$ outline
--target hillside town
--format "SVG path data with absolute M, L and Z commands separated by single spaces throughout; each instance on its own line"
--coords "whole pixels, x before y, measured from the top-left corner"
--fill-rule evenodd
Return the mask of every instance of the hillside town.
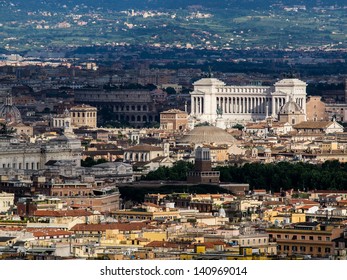
M 271 84 L 230 85 L 210 73 L 197 79 L 189 86 L 191 90 L 182 93 L 182 84 L 164 83 L 154 88 L 136 85 L 116 86 L 111 76 L 107 87 L 87 86 L 78 87 L 76 82 L 84 77 L 81 68 L 77 78 L 63 73 L 65 68 L 43 69 L 41 73 L 25 68 L 21 74 L 3 77 L 1 85 L 2 104 L 0 108 L 1 127 L 0 132 L 0 259 L 164 259 L 169 260 L 216 259 L 220 260 L 303 259 L 347 259 L 347 189 L 327 189 L 325 185 L 307 185 L 292 189 L 286 184 L 271 187 L 262 183 L 228 181 L 222 168 L 285 163 L 294 166 L 304 164 L 320 166 L 329 162 L 343 165 L 347 160 L 347 136 L 343 126 L 346 115 L 345 104 L 323 102 L 320 96 L 307 96 L 306 82 L 294 77 L 280 79 Z M 45 83 L 23 83 L 24 76 L 59 73 L 63 76 Z M 162 179 L 156 172 L 167 170 L 172 172 L 170 179 Z M 73 83 L 74 87 L 55 86 L 65 80 Z M 144 74 L 147 80 L 143 84 L 160 84 Z M 194 72 L 180 76 L 188 79 Z M 347 90 L 341 94 L 347 101 Z M 144 192 L 143 197 L 135 197 Z

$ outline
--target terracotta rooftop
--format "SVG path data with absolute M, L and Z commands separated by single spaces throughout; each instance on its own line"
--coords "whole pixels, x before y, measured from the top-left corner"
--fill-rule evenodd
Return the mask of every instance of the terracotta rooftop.
M 305 121 L 293 126 L 296 129 L 322 129 L 326 128 L 334 122 L 331 121 Z
M 126 151 L 135 151 L 133 152 L 140 151 L 163 151 L 163 149 L 159 147 L 150 145 L 136 145 L 138 146 L 134 146 L 125 150 Z
M 95 224 L 78 224 L 74 226 L 71 230 L 74 231 L 103 231 L 110 230 L 129 231 L 135 231 L 140 230 L 145 228 L 149 228 L 153 227 L 145 223 L 139 222 L 135 222 L 137 223 L 125 223 Z
M 41 237 L 51 237 L 58 236 L 56 237 L 63 236 L 69 236 L 73 234 L 73 233 L 69 231 L 59 230 L 46 229 L 28 228 L 28 232 L 30 232 L 34 235 L 33 236 L 38 238 Z
M 56 210 L 37 210 L 34 212 L 34 216 L 39 217 L 74 217 L 85 216 L 89 216 L 93 215 L 93 213 L 89 211 L 83 210 L 60 210 L 62 211 Z

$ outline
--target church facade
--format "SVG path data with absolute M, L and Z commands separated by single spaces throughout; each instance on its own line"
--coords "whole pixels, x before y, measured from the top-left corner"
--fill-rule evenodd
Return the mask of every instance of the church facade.
M 204 78 L 197 81 L 193 84 L 194 90 L 191 94 L 191 110 L 190 117 L 195 118 L 197 122 L 207 122 L 214 125 L 218 121 L 223 121 L 226 127 L 231 126 L 237 123 L 243 123 L 252 121 L 263 120 L 268 116 L 276 118 L 283 105 L 291 100 L 298 104 L 304 114 L 306 114 L 306 83 L 298 79 L 283 79 L 277 82 L 272 86 L 228 86 L 222 81 L 215 78 Z
M 80 165 L 82 149 L 80 140 L 63 136 L 61 136 L 44 143 L 29 143 L 25 142 L 23 143 L 12 137 L 0 135 L 0 169 L 4 169 L 9 168 L 23 170 L 37 170 L 44 169 L 47 162 L 51 160 L 71 160 L 78 168 Z

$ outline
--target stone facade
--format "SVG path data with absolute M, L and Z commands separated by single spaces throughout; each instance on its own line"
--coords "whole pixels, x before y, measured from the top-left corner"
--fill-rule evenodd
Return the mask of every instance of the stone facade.
M 107 107 L 113 114 L 115 121 L 123 121 L 128 122 L 132 125 L 139 127 L 143 126 L 144 124 L 153 122 L 157 120 L 157 113 L 153 98 L 151 94 L 151 91 L 143 89 L 117 89 L 111 90 L 91 89 L 75 90 L 75 103 L 87 103 L 96 107 L 100 110 Z
M 326 112 L 326 105 L 325 103 L 321 101 L 321 97 L 319 96 L 309 96 L 306 105 L 306 119 L 309 121 L 324 121 L 328 120 L 328 116 Z
M 148 162 L 152 160 L 157 157 L 163 156 L 164 154 L 164 149 L 160 147 L 148 145 L 139 145 L 132 147 L 125 150 L 124 155 L 124 161 L 127 162 Z
M 70 111 L 72 126 L 77 127 L 85 127 L 96 128 L 97 126 L 97 108 L 89 105 L 82 104 L 82 105 L 75 106 L 70 109 Z
M 13 207 L 14 203 L 14 195 L 13 193 L 9 193 L 1 192 L 0 195 L 0 213 L 5 213 L 7 212 Z
M 80 140 L 63 136 L 55 138 L 47 142 L 39 143 L 26 143 L 20 142 L 16 139 L 8 136 L 4 136 L 0 138 L 0 168 L 8 168 L 30 170 L 35 170 L 44 169 L 46 163 L 50 160 L 71 160 L 75 163 L 77 167 L 80 166 L 81 154 L 82 150 Z
M 189 171 L 188 173 L 187 180 L 188 183 L 200 184 L 204 184 L 219 183 L 220 173 L 219 171 L 212 171 L 211 162 L 210 149 L 208 148 L 204 148 L 198 147 L 195 151 L 195 166 L 193 171 Z
M 237 123 L 242 123 L 257 120 L 262 120 L 271 115 L 276 118 L 278 113 L 283 105 L 291 99 L 300 106 L 300 107 L 306 115 L 306 83 L 297 79 L 284 79 L 279 81 L 272 86 L 226 86 L 224 82 L 214 78 L 203 78 L 194 83 L 194 90 L 191 94 L 191 116 L 196 118 L 199 122 L 207 122 L 215 125 L 217 118 L 223 121 L 227 127 Z
M 172 110 L 165 111 L 160 113 L 160 127 L 161 129 L 174 130 L 184 130 L 187 128 L 188 120 L 188 115 L 186 112 L 176 109 L 170 109 Z

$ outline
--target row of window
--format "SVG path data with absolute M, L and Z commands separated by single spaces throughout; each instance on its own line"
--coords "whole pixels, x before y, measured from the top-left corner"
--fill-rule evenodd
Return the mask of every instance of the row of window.
M 247 239 L 247 244 L 246 244 L 245 240 L 242 240 L 242 245 L 248 245 L 255 244 L 256 244 L 256 239 L 253 239 L 251 244 L 251 239 Z M 257 245 L 258 244 L 262 244 L 262 240 L 264 245 L 266 242 L 266 238 L 262 239 L 259 238 L 258 241 Z
M 293 240 L 314 240 L 323 241 L 323 238 L 325 241 L 329 241 L 332 239 L 328 236 L 327 235 L 324 239 L 322 236 L 315 236 L 318 238 L 314 239 L 314 236 L 307 236 L 303 235 L 299 236 L 297 235 L 293 235 L 291 238 Z M 284 235 L 284 239 L 290 239 L 290 237 L 289 235 Z M 276 237 L 276 238 L 281 239 L 282 237 L 282 235 L 278 234 Z
M 34 170 L 35 169 L 40 169 L 40 165 L 38 161 L 37 163 L 31 162 L 33 163 L 25 163 L 25 165 L 21 164 L 23 163 L 18 163 L 18 166 L 17 163 L 12 163 L 12 167 L 10 163 L 5 164 L 5 163 L 2 164 L 2 168 L 4 168 L 23 169 L 24 165 L 26 170 L 30 169 Z
M 72 116 L 75 117 L 96 117 L 96 112 L 72 112 Z
M 133 105 L 129 106 L 131 105 L 127 105 L 125 106 L 114 106 L 114 110 L 115 112 L 124 111 L 124 110 L 127 111 L 147 111 L 148 109 L 147 105 L 136 105 L 138 106 Z
M 283 248 L 283 252 L 284 251 L 288 251 L 291 249 L 292 252 L 301 252 L 305 253 L 306 252 L 310 252 L 310 253 L 314 252 L 314 247 L 310 246 L 311 247 L 301 246 L 294 246 L 284 245 L 283 246 L 279 245 L 277 247 L 280 252 Z M 331 253 L 331 248 L 327 247 L 317 247 L 317 252 L 321 254 L 324 249 L 324 253 Z
M 72 192 L 71 191 L 68 193 L 64 193 L 63 195 L 63 192 L 53 192 L 53 196 L 78 196 L 76 195 L 80 196 L 80 195 L 84 196 L 89 195 L 87 196 L 91 196 L 94 194 L 85 192 L 78 191 L 78 193 Z

